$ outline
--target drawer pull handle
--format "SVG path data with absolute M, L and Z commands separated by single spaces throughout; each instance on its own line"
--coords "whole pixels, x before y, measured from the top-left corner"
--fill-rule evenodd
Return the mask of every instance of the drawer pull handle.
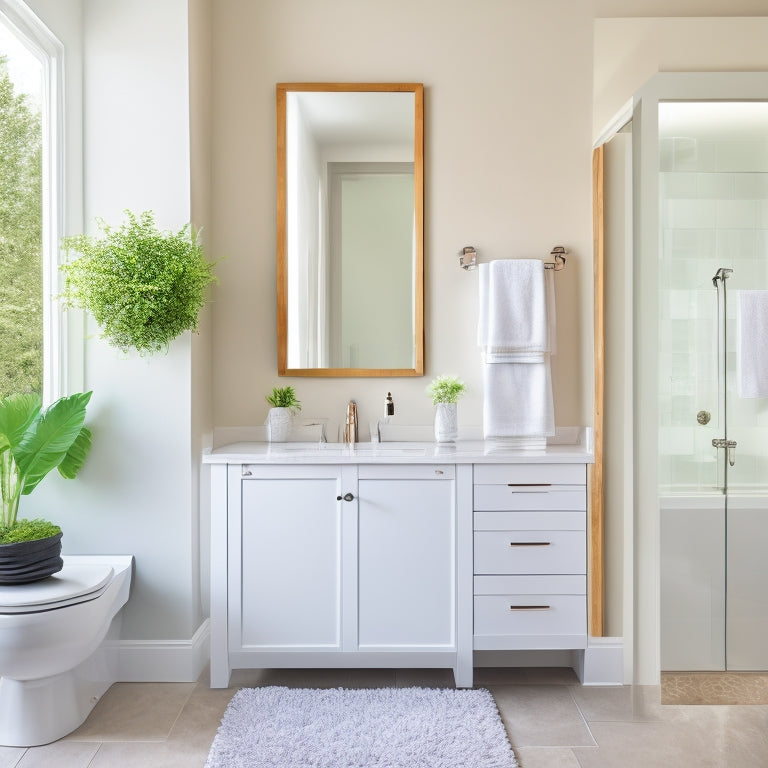
M 532 541 L 514 542 L 510 542 L 510 547 L 517 547 L 540 546 L 547 546 L 551 545 L 551 542 L 545 541 Z
M 553 485 L 549 483 L 532 483 L 528 484 L 524 483 L 508 483 L 507 487 L 514 489 L 518 488 L 523 489 L 527 492 L 544 492 Z
M 549 610 L 551 606 L 547 605 L 510 605 L 510 611 L 529 610 Z

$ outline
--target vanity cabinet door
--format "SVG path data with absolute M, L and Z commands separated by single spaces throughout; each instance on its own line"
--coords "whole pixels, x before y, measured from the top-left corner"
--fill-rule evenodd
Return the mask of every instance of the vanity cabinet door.
M 360 651 L 415 651 L 450 650 L 456 646 L 456 512 L 454 466 L 412 466 L 401 467 L 360 467 L 358 535 L 358 642 Z
M 242 501 L 240 520 L 230 520 L 230 573 L 233 581 L 230 585 L 230 642 L 232 650 L 289 650 L 293 651 L 338 650 L 341 645 L 341 523 L 342 507 L 337 500 L 341 474 L 337 467 L 302 467 L 302 473 L 282 477 L 273 469 L 268 471 L 274 476 L 244 479 L 241 484 Z

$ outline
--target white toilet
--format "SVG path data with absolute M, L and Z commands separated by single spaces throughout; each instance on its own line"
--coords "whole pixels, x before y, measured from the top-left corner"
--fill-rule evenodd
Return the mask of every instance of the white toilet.
M 41 581 L 20 585 L 0 586 L 0 745 L 26 747 L 49 743 L 66 735 L 82 724 L 98 700 L 116 679 L 115 652 L 110 654 L 103 644 L 109 633 L 115 637 L 119 631 L 119 613 L 129 596 L 133 563 L 133 556 L 63 556 L 64 564 L 62 571 Z

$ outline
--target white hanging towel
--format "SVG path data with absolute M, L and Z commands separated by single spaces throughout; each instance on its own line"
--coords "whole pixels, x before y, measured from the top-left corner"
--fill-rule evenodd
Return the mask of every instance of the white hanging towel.
M 483 418 L 484 434 L 485 438 L 538 437 L 544 438 L 555 434 L 550 365 L 548 361 L 539 363 L 485 363 L 483 373 L 484 389 Z M 536 443 L 529 447 L 542 447 Z
M 768 290 L 739 290 L 738 295 L 737 334 L 737 384 L 739 396 L 743 398 L 755 398 L 768 397 Z
M 554 419 L 550 365 L 550 350 L 554 342 L 555 330 L 548 318 L 555 312 L 548 313 L 548 299 L 553 300 L 553 286 L 546 280 L 543 262 L 539 260 L 511 259 L 479 265 L 479 316 L 477 341 L 482 351 L 484 390 L 483 425 L 485 437 L 544 437 L 554 434 Z
M 549 332 L 547 324 L 547 292 L 542 261 L 530 259 L 511 259 L 494 261 L 479 265 L 479 301 L 478 344 L 485 354 L 517 354 L 521 360 L 523 354 L 541 355 L 549 350 Z

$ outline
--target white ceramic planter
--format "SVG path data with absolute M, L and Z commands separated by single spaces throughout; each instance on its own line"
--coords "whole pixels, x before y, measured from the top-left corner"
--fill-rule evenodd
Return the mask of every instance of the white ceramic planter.
M 435 438 L 436 442 L 450 442 L 456 440 L 458 436 L 457 407 L 457 403 L 437 403 L 435 413 Z
M 284 442 L 287 440 L 292 428 L 293 420 L 293 414 L 291 409 L 283 407 L 272 407 L 268 413 L 268 438 L 270 442 Z

